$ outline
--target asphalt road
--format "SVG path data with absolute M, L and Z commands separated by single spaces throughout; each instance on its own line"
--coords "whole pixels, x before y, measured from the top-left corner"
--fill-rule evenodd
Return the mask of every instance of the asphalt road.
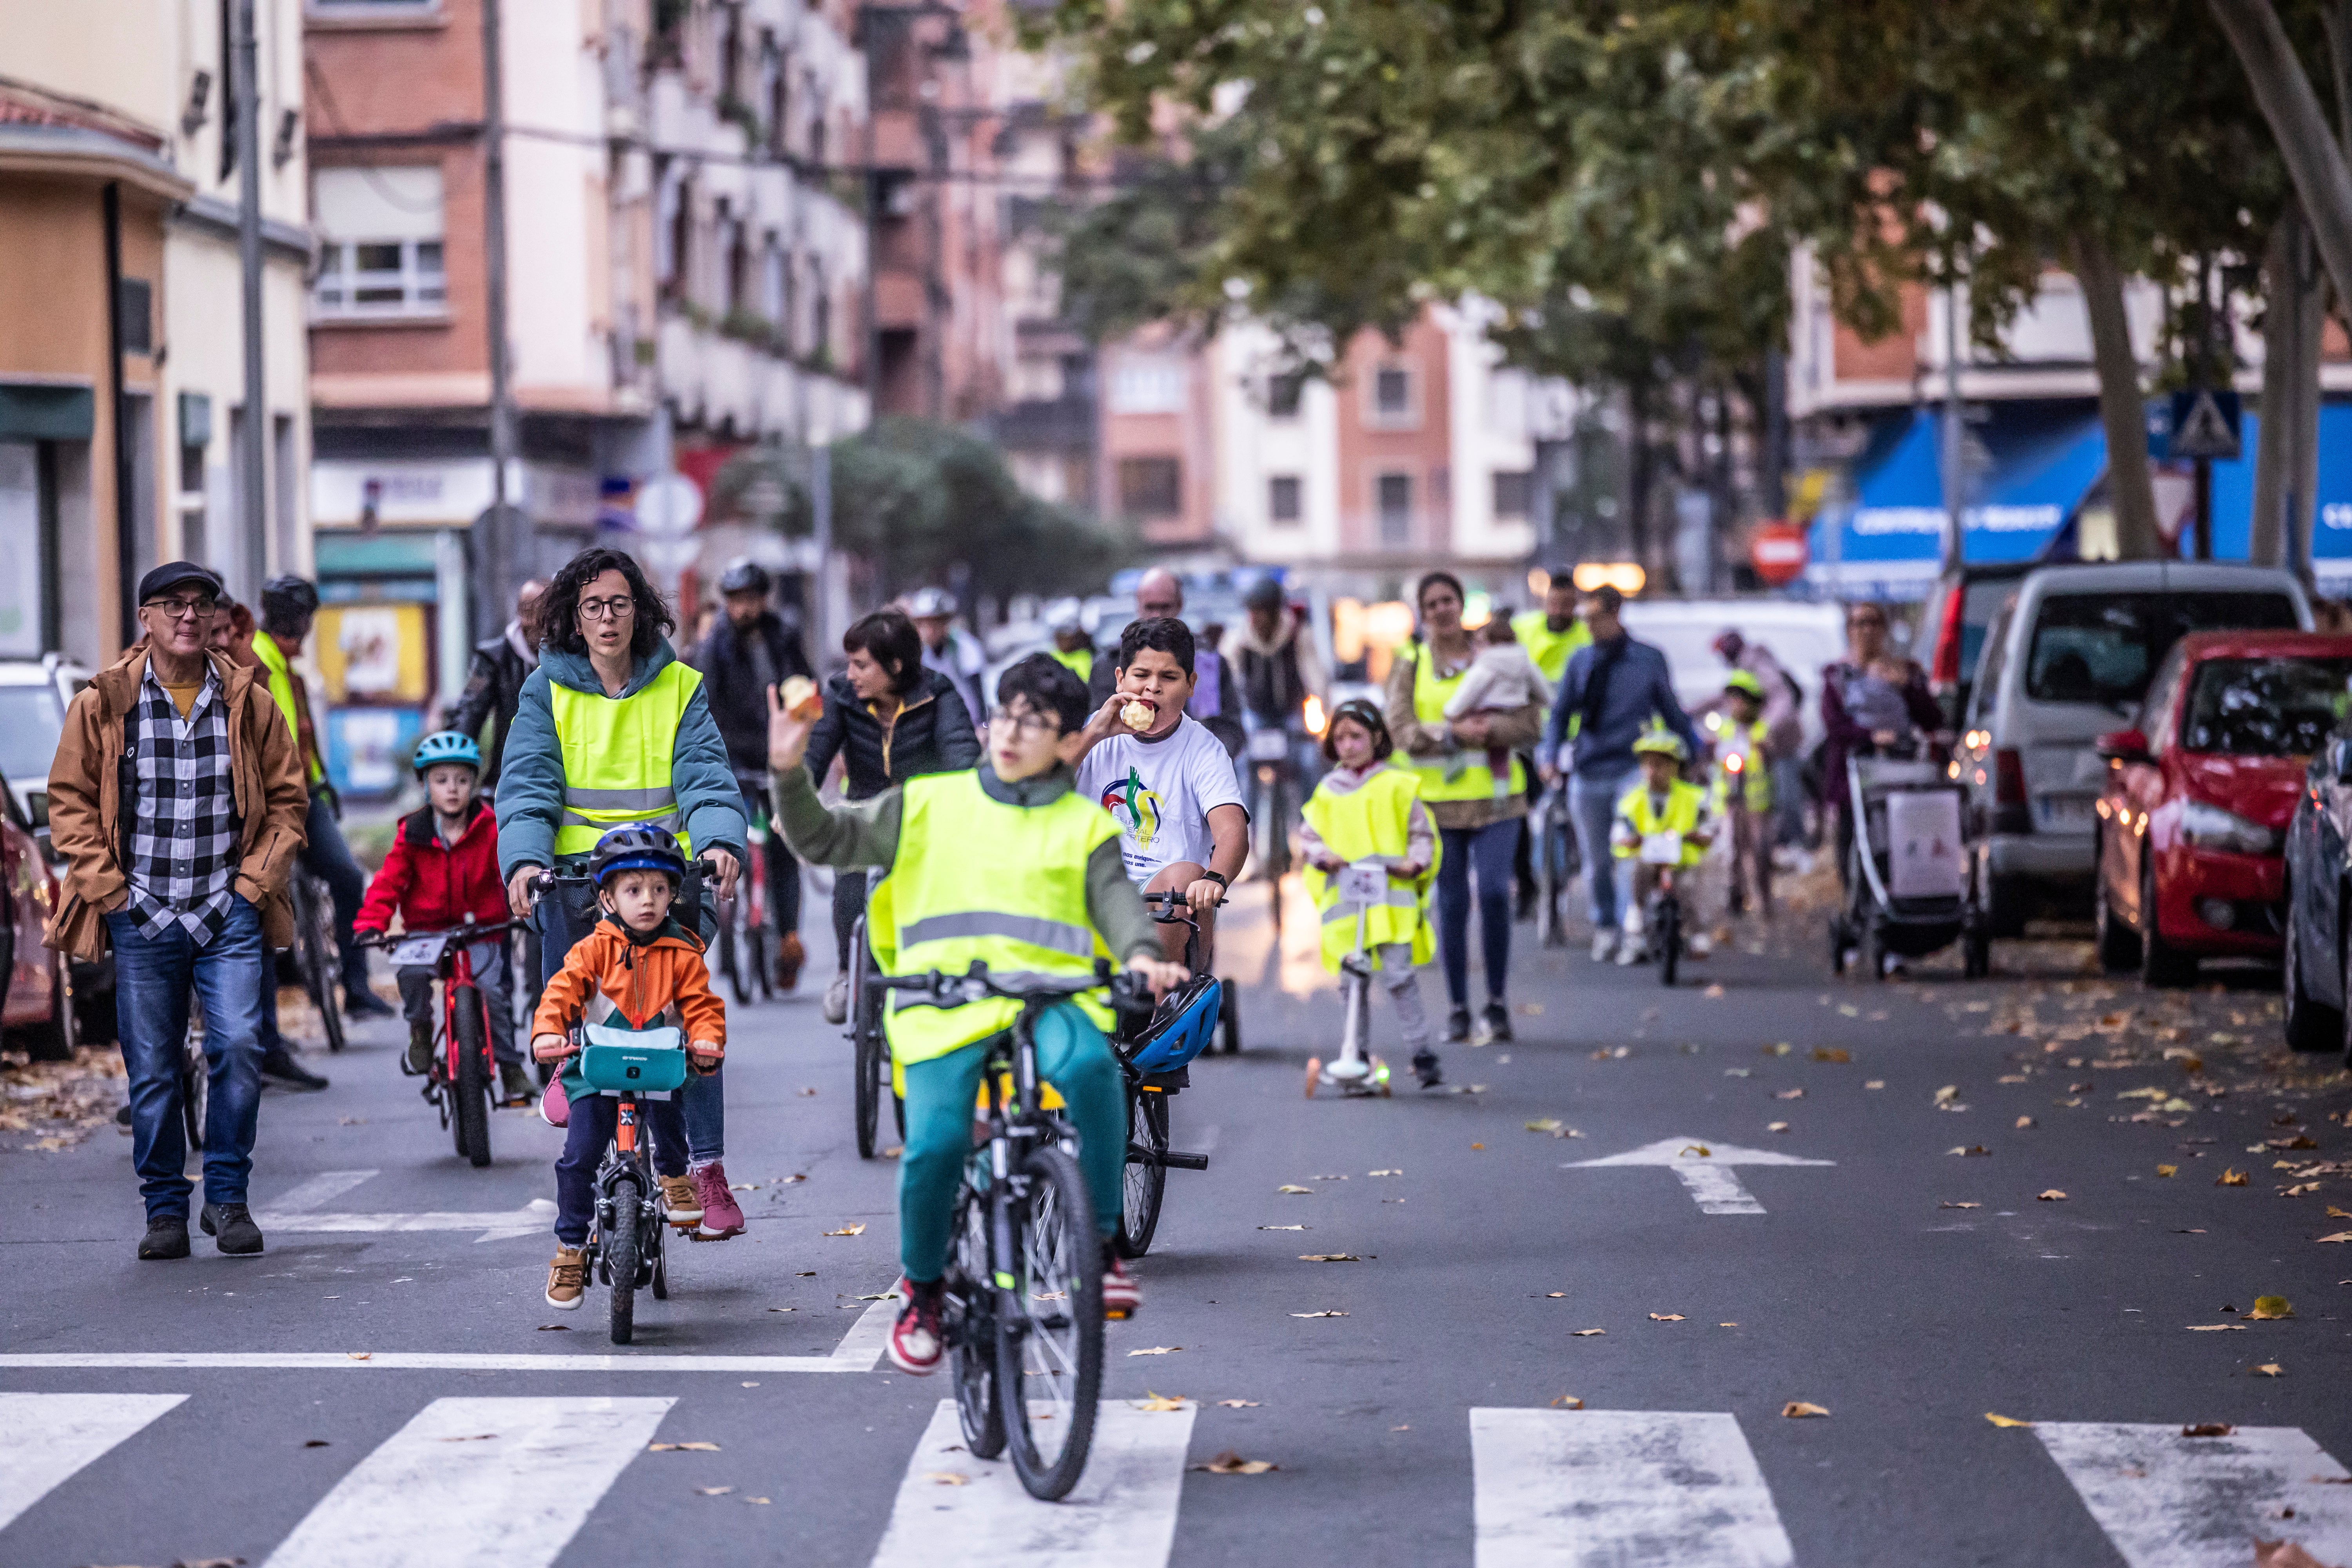
M 740 1239 L 675 1249 L 670 1301 L 640 1300 L 638 1343 L 618 1353 L 602 1337 L 601 1293 L 568 1316 L 541 1303 L 555 1132 L 520 1112 L 496 1118 L 494 1167 L 467 1167 L 394 1065 L 394 1028 L 362 1028 L 323 1094 L 267 1098 L 254 1190 L 268 1252 L 142 1265 L 128 1141 L 110 1127 L 45 1151 L 35 1129 L 0 1137 L 12 1202 L 0 1206 L 0 1560 L 15 1568 L 231 1560 L 284 1564 L 960 1563 L 1388 1564 L 2246 1564 L 2257 1538 L 2299 1540 L 2323 1563 L 2352 1562 L 2352 1247 L 2317 1239 L 2352 1227 L 2347 1082 L 2335 1060 L 2285 1058 L 2260 984 L 2158 999 L 2079 973 L 2080 943 L 2003 944 L 1993 982 L 1965 984 L 1942 964 L 1882 985 L 1829 979 L 1811 918 L 1691 967 L 1689 984 L 1524 948 L 1512 990 L 1518 1039 L 1447 1055 L 1452 1092 L 1347 1102 L 1301 1095 L 1305 1058 L 1331 1045 L 1332 995 L 1304 955 L 1270 956 L 1261 889 L 1229 921 L 1223 970 L 1244 978 L 1244 1055 L 1202 1062 L 1174 1109 L 1175 1142 L 1213 1153 L 1207 1173 L 1174 1173 L 1140 1318 L 1109 1329 L 1111 1412 L 1077 1499 L 1048 1509 L 935 1425 L 945 1381 L 906 1379 L 876 1357 L 894 1265 L 893 1165 L 855 1157 L 844 1047 L 807 998 L 740 1015 L 730 1065 L 730 1173 L 752 1222 Z M 1225 1452 L 1278 1467 L 1255 1475 L 1198 1469 Z M 1137 1410 L 1148 1392 L 1184 1398 L 1179 1411 Z M 2294 1316 L 2251 1321 L 2273 1294 Z

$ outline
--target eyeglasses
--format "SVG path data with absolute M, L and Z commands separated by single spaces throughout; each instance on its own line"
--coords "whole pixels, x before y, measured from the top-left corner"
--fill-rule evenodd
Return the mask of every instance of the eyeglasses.
M 1017 714 L 1001 705 L 991 711 L 988 721 L 992 728 L 1001 725 L 1009 727 L 1020 737 L 1032 737 L 1059 731 L 1059 721 L 1054 716 L 1024 711 Z
M 633 595 L 620 595 L 602 600 L 581 600 L 578 605 L 579 613 L 583 619 L 593 621 L 629 619 L 634 614 L 635 603 Z
M 212 616 L 217 613 L 217 602 L 211 597 L 160 599 L 143 602 L 142 608 L 158 610 L 173 620 Z

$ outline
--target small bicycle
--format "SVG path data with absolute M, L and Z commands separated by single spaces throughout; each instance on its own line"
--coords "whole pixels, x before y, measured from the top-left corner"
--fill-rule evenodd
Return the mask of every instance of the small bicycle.
M 854 1109 L 856 1146 L 861 1159 L 872 1159 L 877 1152 L 880 1107 L 886 1096 L 891 1100 L 899 1138 L 905 1137 L 905 1109 L 894 1088 L 890 1055 L 883 1021 L 884 1004 L 879 972 L 871 956 L 866 914 L 860 913 L 853 926 L 849 952 L 849 973 L 855 977 L 850 987 L 846 1034 L 853 1045 Z
M 1353 908 L 1356 926 L 1355 949 L 1340 960 L 1340 985 L 1344 1005 L 1341 1054 L 1328 1065 L 1318 1057 L 1309 1057 L 1306 1073 L 1306 1096 L 1311 1100 L 1318 1087 L 1335 1087 L 1349 1097 L 1391 1095 L 1389 1065 L 1369 1051 L 1372 969 L 1367 939 L 1369 911 L 1391 901 L 1392 881 L 1389 861 L 1373 856 L 1345 866 L 1335 876 L 1339 910 Z
M 1126 1080 L 1128 1142 L 1121 1217 L 1114 1246 L 1122 1258 L 1142 1258 L 1150 1248 L 1161 1208 L 1168 1169 L 1207 1170 L 1208 1154 L 1171 1150 L 1170 1100 L 1190 1085 L 1189 1063 L 1208 1048 L 1232 1000 L 1230 989 L 1220 979 L 1197 972 L 1200 929 L 1181 891 L 1173 889 L 1143 896 L 1157 922 L 1188 926 L 1185 963 L 1194 977 L 1151 1006 L 1146 999 L 1132 1008 L 1117 1008 L 1118 1029 L 1111 1039 Z
M 394 967 L 434 967 L 443 996 L 431 1067 L 424 1076 L 423 1097 L 437 1110 L 444 1129 L 452 1131 L 457 1153 L 478 1168 L 491 1164 L 489 1110 L 499 1100 L 499 1071 L 494 1055 L 488 1005 L 478 984 L 469 951 L 474 943 L 493 940 L 522 923 L 515 919 L 483 925 L 468 916 L 459 927 L 438 931 L 360 938 L 359 946 L 387 948 Z M 404 1057 L 400 1068 L 404 1075 L 410 1070 Z
M 298 865 L 290 877 L 288 888 L 293 918 L 295 942 L 289 952 L 296 976 L 320 1015 L 324 1037 L 331 1052 L 341 1052 L 346 1045 L 341 967 L 331 891 L 324 881 Z
M 595 1219 L 583 1256 L 593 1277 L 609 1287 L 610 1339 L 615 1345 L 632 1342 L 635 1291 L 649 1288 L 656 1300 L 667 1300 L 665 1210 L 639 1116 L 641 1099 L 667 1099 L 681 1089 L 688 1068 L 682 1033 L 673 1026 L 635 1031 L 583 1023 L 572 1033 L 581 1056 L 581 1074 L 590 1092 L 619 1100 L 615 1133 L 595 1173 Z
M 768 924 L 768 905 L 773 890 L 767 887 L 770 856 L 768 847 L 772 829 L 763 803 L 748 818 L 746 852 L 732 898 L 720 901 L 717 950 L 718 968 L 727 975 L 737 1005 L 744 1006 L 772 997 L 772 936 Z M 754 784 L 745 793 L 764 801 L 764 782 Z
M 1536 916 L 1538 944 L 1547 948 L 1563 946 L 1567 939 L 1560 917 L 1560 900 L 1580 872 L 1580 855 L 1567 799 L 1567 782 L 1564 775 L 1540 793 L 1528 821 L 1529 846 L 1538 894 Z
M 1012 1027 L 989 1043 L 978 1116 L 983 1125 L 956 1196 L 942 1318 L 954 1394 L 967 1448 L 975 1458 L 992 1458 L 1007 1450 L 1024 1490 L 1043 1500 L 1059 1500 L 1077 1483 L 1089 1454 L 1101 1380 L 1104 1339 L 1100 1251 L 1091 1203 L 1076 1158 L 1076 1136 L 1038 1074 L 1034 1031 L 1038 1015 L 1058 1002 L 1108 984 L 1118 1005 L 1132 1006 L 1139 982 L 1099 960 L 1092 976 L 992 975 L 977 960 L 966 973 L 881 977 L 877 988 L 898 993 L 906 1005 L 951 1008 L 993 996 L 1017 1000 L 1023 1008 Z
M 1682 834 L 1669 830 L 1644 835 L 1636 856 L 1642 864 L 1656 867 L 1656 883 L 1646 906 L 1646 935 L 1650 957 L 1655 959 L 1662 985 L 1674 986 L 1684 948 L 1684 908 L 1675 883 L 1684 848 Z

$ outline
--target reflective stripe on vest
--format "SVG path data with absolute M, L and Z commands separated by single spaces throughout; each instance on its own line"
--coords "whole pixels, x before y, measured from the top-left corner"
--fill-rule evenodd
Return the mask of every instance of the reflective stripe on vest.
M 1036 808 L 1011 805 L 989 798 L 973 770 L 914 777 L 904 784 L 898 848 L 892 868 L 873 889 L 867 911 L 877 961 L 887 973 L 964 973 L 976 959 L 999 977 L 1087 975 L 1098 956 L 1110 957 L 1087 914 L 1087 865 L 1097 847 L 1118 837 L 1118 826 L 1105 810 L 1073 793 Z M 1008 1028 L 1022 1009 L 1012 998 L 990 998 L 950 1009 L 898 1005 L 897 995 L 884 1023 L 895 1061 L 902 1065 L 937 1058 Z M 1108 1006 L 1091 994 L 1076 999 L 1100 1028 L 1112 1026 Z
M 1578 648 L 1590 645 L 1591 639 L 1589 628 L 1581 619 L 1572 618 L 1568 629 L 1555 633 L 1549 627 L 1548 616 L 1539 609 L 1515 616 L 1511 623 L 1516 637 L 1551 687 L 1557 689 L 1563 676 L 1568 660 Z
M 1495 798 L 1495 777 L 1486 763 L 1484 748 L 1455 753 L 1468 763 L 1458 776 L 1449 782 L 1445 776 L 1454 760 L 1443 754 L 1432 759 L 1412 758 L 1412 766 L 1420 776 L 1422 799 L 1433 802 Z M 1444 706 L 1467 673 L 1467 666 L 1449 678 L 1438 678 L 1433 672 L 1429 650 L 1424 647 L 1414 650 L 1415 668 L 1412 695 L 1415 720 L 1424 726 L 1433 727 L 1445 723 Z M 1526 783 L 1524 767 L 1515 753 L 1510 763 L 1508 795 L 1523 795 Z
M 1419 774 L 1392 764 L 1378 769 L 1353 790 L 1343 794 L 1320 786 L 1307 803 L 1302 814 L 1332 855 L 1351 862 L 1375 857 L 1400 863 L 1410 852 L 1409 826 L 1412 802 L 1423 793 Z M 1409 942 L 1416 963 L 1426 963 L 1433 952 L 1433 935 L 1426 918 L 1426 900 L 1435 868 L 1433 864 L 1414 882 L 1389 881 L 1381 903 L 1365 912 L 1365 940 L 1368 947 Z M 1357 907 L 1339 900 L 1336 879 L 1310 867 L 1306 873 L 1307 889 L 1322 914 L 1322 954 L 1327 967 L 1336 973 L 1341 958 L 1355 949 Z M 1442 858 L 1442 843 L 1433 852 Z
M 622 825 L 660 827 L 677 836 L 682 854 L 693 854 L 671 780 L 677 729 L 702 678 L 689 667 L 672 661 L 635 692 L 617 700 L 552 682 L 549 686 L 550 706 L 564 770 L 563 806 L 554 847 L 558 856 L 588 855 L 604 832 Z

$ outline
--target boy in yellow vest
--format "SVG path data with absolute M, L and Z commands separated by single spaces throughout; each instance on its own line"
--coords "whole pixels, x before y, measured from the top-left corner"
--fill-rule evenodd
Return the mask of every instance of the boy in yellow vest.
M 1415 966 L 1430 962 L 1435 949 L 1426 906 L 1439 853 L 1438 831 L 1421 798 L 1417 773 L 1389 763 L 1394 743 L 1379 708 L 1369 700 L 1356 699 L 1342 704 L 1333 714 L 1321 744 L 1327 760 L 1333 764 L 1304 807 L 1301 843 L 1307 890 L 1323 914 L 1321 949 L 1325 968 L 1336 973 L 1355 945 L 1354 909 L 1339 904 L 1337 875 L 1349 864 L 1375 857 L 1389 862 L 1390 901 L 1368 912 L 1365 942 L 1395 1007 L 1418 1080 L 1427 1089 L 1443 1081 L 1419 988 Z
M 887 973 L 961 973 L 976 959 L 993 970 L 1066 975 L 1091 973 L 1097 955 L 1115 955 L 1160 992 L 1189 978 L 1183 967 L 1160 959 L 1160 939 L 1121 861 L 1118 827 L 1100 806 L 1074 792 L 1073 766 L 1088 717 L 1087 687 L 1048 655 L 1031 654 L 1002 676 L 979 769 L 919 776 L 866 800 L 827 808 L 802 761 L 814 716 L 798 717 L 772 691 L 770 755 L 774 815 L 793 850 L 810 863 L 884 870 L 868 897 L 874 955 Z M 994 998 L 954 1009 L 894 1008 L 885 1021 L 894 1059 L 903 1075 L 907 1135 L 899 1170 L 900 1253 L 908 1295 L 887 1346 L 893 1363 L 910 1374 L 934 1372 L 941 1360 L 940 1306 L 954 1197 L 971 1147 L 971 1121 L 988 1041 L 1013 1025 L 1020 1004 Z M 1079 1158 L 1104 1247 L 1103 1300 L 1108 1317 L 1132 1317 L 1140 1294 L 1108 1247 L 1120 1216 L 1127 1140 L 1122 1075 L 1104 1034 L 1109 1012 L 1091 995 L 1051 1008 L 1037 1025 L 1038 1069 L 1062 1096 L 1081 1139 Z
M 1762 716 L 1766 693 L 1756 675 L 1737 669 L 1726 681 L 1724 715 L 1715 761 L 1717 805 L 1723 811 L 1732 835 L 1727 907 L 1734 915 L 1744 911 L 1747 877 L 1752 871 L 1758 908 L 1767 921 L 1772 918 L 1769 826 L 1775 803 L 1766 744 L 1769 726 Z
M 1611 837 L 1612 850 L 1626 885 L 1621 891 L 1624 936 L 1616 957 L 1620 965 L 1634 964 L 1647 955 L 1646 944 L 1638 939 L 1643 931 L 1647 900 L 1656 889 L 1662 866 L 1643 855 L 1643 847 L 1668 834 L 1679 836 L 1678 854 L 1671 865 L 1681 873 L 1698 868 L 1714 833 L 1706 790 L 1678 776 L 1685 752 L 1681 739 L 1667 731 L 1651 731 L 1633 742 L 1643 779 L 1619 799 Z

